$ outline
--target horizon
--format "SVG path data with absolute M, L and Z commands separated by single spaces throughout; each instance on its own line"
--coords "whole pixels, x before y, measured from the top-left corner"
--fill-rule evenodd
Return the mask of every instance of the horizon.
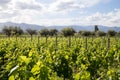
M 61 26 L 76 25 L 85 26 L 92 25 L 96 25 L 111 26 L 109 27 L 115 26 L 120 27 L 120 4 L 119 6 L 120 0 L 103 0 L 105 1 L 99 0 L 95 0 L 91 1 L 87 0 L 48 0 L 26 0 L 23 1 L 19 0 L 1 0 L 0 3 L 0 22 L 6 22 L 23 23 L 32 24 L 46 26 Z
M 18 23 L 17 22 L 13 22 L 7 21 L 9 22 L 0 22 L 0 24 L 13 24 L 14 25 L 9 25 L 8 28 L 10 26 L 14 26 L 15 23 L 16 24 L 22 25 L 21 24 L 33 25 L 45 27 L 53 27 L 57 26 L 68 27 L 73 27 L 77 26 L 84 27 L 88 27 L 89 26 L 94 27 L 95 25 L 50 25 L 46 26 L 37 24 L 27 23 L 22 22 Z M 99 27 L 120 27 L 120 26 L 109 26 L 101 25 L 97 25 Z M 5 26 L 6 26 L 8 25 L 4 25 Z M 1 27 L 1 26 L 0 25 L 0 27 Z M 21 27 L 22 27 L 23 26 L 21 26 Z M 2 25 L 2 26 L 3 26 L 3 25 Z

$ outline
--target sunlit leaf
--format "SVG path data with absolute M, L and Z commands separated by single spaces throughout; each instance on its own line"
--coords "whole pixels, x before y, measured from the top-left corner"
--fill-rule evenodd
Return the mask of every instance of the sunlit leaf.
M 9 80 L 15 80 L 13 75 L 12 74 L 9 78 Z
M 23 61 L 24 62 L 27 64 L 30 62 L 31 58 L 27 58 L 26 56 L 20 56 L 20 57 Z
M 29 80 L 36 80 L 32 77 L 30 77 Z

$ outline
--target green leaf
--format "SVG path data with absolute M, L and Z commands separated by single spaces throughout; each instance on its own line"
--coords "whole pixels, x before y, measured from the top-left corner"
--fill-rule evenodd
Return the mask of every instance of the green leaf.
M 39 61 L 37 63 L 38 66 L 42 65 L 42 63 L 43 62 Z
M 13 75 L 12 74 L 9 78 L 9 80 L 15 80 Z
M 31 57 L 33 53 L 32 52 L 31 50 L 29 53 L 29 57 Z
M 29 80 L 36 80 L 32 77 L 30 77 Z
M 75 76 L 75 80 L 79 80 L 80 78 L 80 73 L 77 73 Z
M 65 55 L 65 59 L 68 59 L 70 57 L 67 55 Z
M 20 57 L 24 63 L 25 62 L 27 64 L 30 62 L 31 58 L 27 58 L 26 56 L 20 56 Z
M 34 65 L 34 66 L 31 71 L 34 75 L 38 74 L 40 69 L 39 65 Z

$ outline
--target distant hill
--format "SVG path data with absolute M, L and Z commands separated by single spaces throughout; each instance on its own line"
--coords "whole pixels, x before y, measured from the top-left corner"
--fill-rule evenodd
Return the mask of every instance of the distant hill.
M 55 29 L 60 30 L 66 27 L 70 27 L 75 29 L 76 31 L 83 30 L 94 31 L 94 26 L 84 26 L 76 25 L 62 26 L 47 26 L 47 27 L 33 24 L 20 23 L 7 22 L 3 23 L 0 23 L 0 32 L 4 26 L 17 26 L 21 27 L 24 31 L 29 28 L 37 30 L 37 31 L 45 28 L 51 29 Z M 120 31 L 120 27 L 116 27 L 102 26 L 100 25 L 98 26 L 99 30 L 107 32 L 109 30 L 115 30 L 116 32 Z
M 81 26 L 77 25 L 73 25 L 71 26 L 49 26 L 49 29 L 55 29 L 53 28 L 60 30 L 63 28 L 67 27 L 71 27 L 75 29 L 77 31 L 81 30 L 94 31 L 94 25 L 92 26 Z M 111 30 L 115 30 L 116 32 L 120 31 L 120 27 L 115 27 L 103 26 L 99 25 L 98 27 L 100 31 L 108 32 L 106 31 Z
M 33 29 L 38 30 L 45 28 L 44 26 L 41 26 L 33 24 L 20 23 L 7 22 L 3 23 L 0 23 L 0 32 L 4 26 L 16 26 L 21 27 L 24 31 L 29 28 Z

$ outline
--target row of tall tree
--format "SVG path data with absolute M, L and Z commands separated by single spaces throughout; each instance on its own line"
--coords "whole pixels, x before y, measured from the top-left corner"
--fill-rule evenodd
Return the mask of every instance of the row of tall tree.
M 60 35 L 64 35 L 65 37 L 70 36 L 75 36 L 73 35 L 77 36 L 75 35 L 79 36 L 77 35 L 84 36 L 111 36 L 120 35 L 120 32 L 118 32 L 118 33 L 113 30 L 109 30 L 107 33 L 103 31 L 99 31 L 99 29 L 97 25 L 95 25 L 95 27 L 94 31 L 81 31 L 77 32 L 72 28 L 64 28 L 60 31 L 59 31 L 56 29 L 49 29 L 51 30 L 47 29 L 42 29 L 39 31 L 38 31 L 31 29 L 26 29 L 26 32 L 31 36 L 35 35 L 36 34 L 40 34 L 42 36 L 51 36 Z M 10 26 L 10 27 L 5 26 L 2 30 L 2 33 L 5 34 L 10 37 L 11 36 L 17 36 L 21 35 L 25 33 L 20 27 L 14 27 Z
M 14 27 L 10 26 L 10 27 L 5 26 L 2 30 L 2 34 L 3 33 L 10 37 L 10 36 L 15 35 L 19 35 L 23 34 L 23 30 L 19 27 Z

